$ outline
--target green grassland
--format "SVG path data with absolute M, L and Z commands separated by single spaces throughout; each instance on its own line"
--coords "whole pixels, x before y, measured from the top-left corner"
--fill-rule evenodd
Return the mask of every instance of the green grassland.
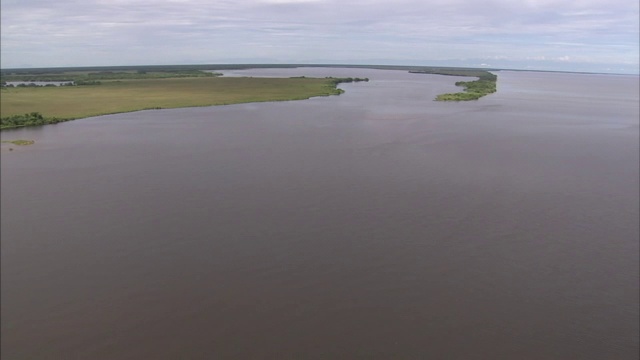
M 39 125 L 99 115 L 136 111 L 146 109 L 193 107 L 253 102 L 297 100 L 318 96 L 338 95 L 342 92 L 336 86 L 342 79 L 326 78 L 288 78 L 214 77 L 197 77 L 129 79 L 102 81 L 100 85 L 49 87 L 14 87 L 2 88 L 0 99 L 0 129 L 22 126 Z

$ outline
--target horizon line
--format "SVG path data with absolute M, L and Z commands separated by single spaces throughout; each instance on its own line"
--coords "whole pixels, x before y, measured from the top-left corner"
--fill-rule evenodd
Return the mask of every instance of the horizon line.
M 411 65 L 389 64 L 365 64 L 331 63 L 280 63 L 276 62 L 270 63 L 240 62 L 235 63 L 209 63 L 187 64 L 152 64 L 137 65 L 133 64 L 129 65 L 92 65 L 70 66 L 32 67 L 22 67 L 0 68 L 0 72 L 17 71 L 37 71 L 48 70 L 81 69 L 85 70 L 92 69 L 122 69 L 145 68 L 181 67 L 185 68 L 194 67 L 225 67 L 225 69 L 206 69 L 209 70 L 235 70 L 255 68 L 302 67 L 336 67 L 359 68 L 377 69 L 400 70 L 412 70 L 422 68 L 472 69 L 474 70 L 497 71 L 519 71 L 542 72 L 609 75 L 629 75 L 640 76 L 640 73 L 625 73 L 594 71 L 583 71 L 559 70 L 524 68 L 469 66 L 431 65 Z

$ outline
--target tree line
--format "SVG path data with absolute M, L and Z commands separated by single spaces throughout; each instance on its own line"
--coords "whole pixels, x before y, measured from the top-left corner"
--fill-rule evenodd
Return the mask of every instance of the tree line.
M 7 116 L 0 118 L 0 129 L 7 129 L 28 126 L 33 126 L 51 124 L 55 124 L 61 122 L 67 121 L 72 119 L 63 119 L 52 117 L 45 117 L 41 114 L 37 112 L 32 112 L 27 114 Z

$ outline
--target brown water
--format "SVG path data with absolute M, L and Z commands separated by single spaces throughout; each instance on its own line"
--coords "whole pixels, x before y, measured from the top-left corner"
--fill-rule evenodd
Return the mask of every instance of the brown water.
M 475 102 L 443 103 L 431 101 L 437 94 L 454 90 L 455 77 L 356 69 L 270 69 L 239 72 L 235 74 L 370 77 L 369 83 L 344 84 L 345 95 L 301 101 L 139 112 L 93 118 L 39 128 L 2 132 L 1 137 L 35 139 L 37 144 L 2 152 L 1 193 L 2 359 L 637 359 L 639 348 L 639 77 L 515 72 L 499 72 L 499 92 Z

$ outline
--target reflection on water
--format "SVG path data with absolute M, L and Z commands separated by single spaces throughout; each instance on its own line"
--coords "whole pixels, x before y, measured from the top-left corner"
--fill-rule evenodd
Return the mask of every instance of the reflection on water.
M 458 78 L 363 69 L 266 69 L 238 72 L 234 75 L 370 77 L 370 83 L 343 84 L 345 95 L 299 101 L 139 112 L 92 118 L 38 128 L 2 132 L 1 137 L 35 139 L 37 144 L 2 155 L 2 294 L 2 357 L 7 359 L 52 358 L 99 359 L 264 358 L 635 359 L 638 351 L 638 200 L 638 77 L 512 72 L 499 72 L 498 92 L 476 102 L 444 103 L 431 101 L 437 94 L 454 91 Z

